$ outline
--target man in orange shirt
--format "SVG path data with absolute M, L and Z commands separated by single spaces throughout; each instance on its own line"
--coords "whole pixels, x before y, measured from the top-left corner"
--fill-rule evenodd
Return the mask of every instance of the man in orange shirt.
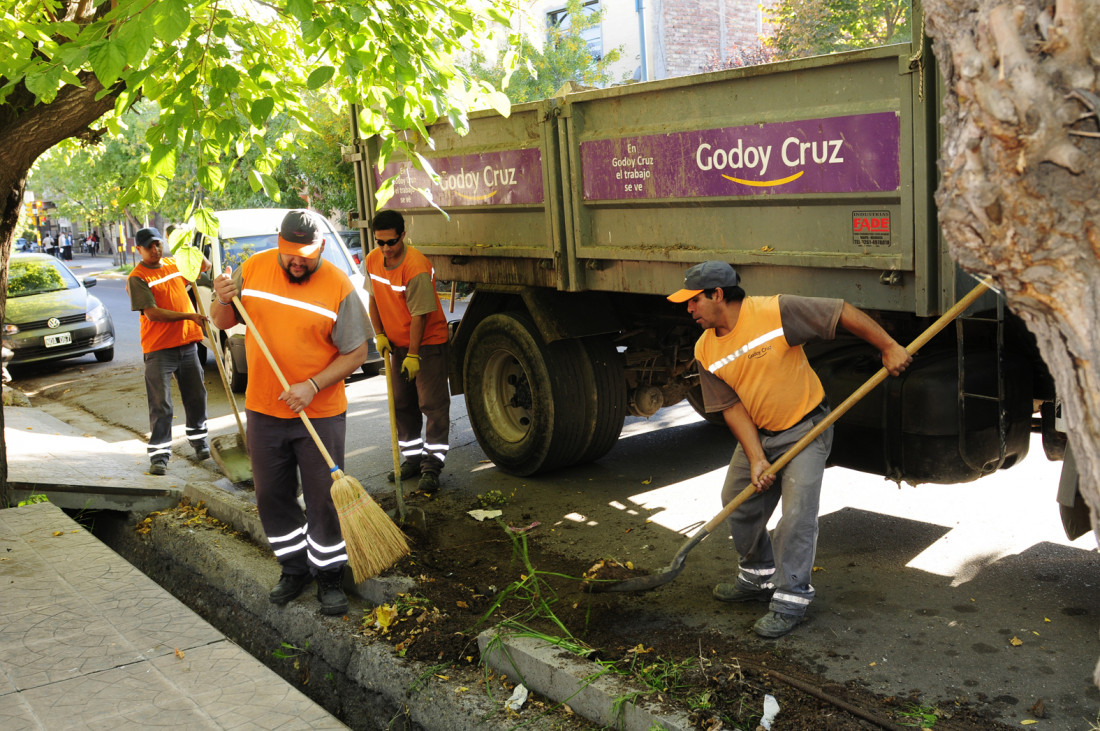
M 277 248 L 255 253 L 231 274 L 224 273 L 215 279 L 211 319 L 223 331 L 240 321 L 232 301 L 237 294 L 291 388 L 284 390 L 250 329 L 246 334 L 247 387 L 246 392 L 247 440 L 259 513 L 265 532 L 282 569 L 280 579 L 269 595 L 270 602 L 282 606 L 299 595 L 317 577 L 317 595 L 323 615 L 342 615 L 349 605 L 341 583 L 347 555 L 331 493 L 332 480 L 328 466 L 298 414 L 304 411 L 335 463 L 344 465 L 347 400 L 343 380 L 364 363 L 368 350 L 365 311 L 347 274 L 323 259 L 325 225 L 318 214 L 305 210 L 291 210 L 281 222 Z M 307 512 L 303 513 L 296 499 L 299 477 Z
M 406 244 L 404 219 L 398 211 L 386 209 L 378 213 L 371 224 L 376 246 L 364 260 L 365 285 L 370 294 L 369 315 L 376 334 L 376 345 L 394 374 L 399 368 L 403 378 L 392 378 L 398 440 L 404 460 L 400 467 L 402 480 L 420 473 L 419 490 L 430 495 L 439 489 L 439 478 L 449 446 L 448 327 L 436 290 L 434 272 L 430 262 L 421 252 Z
M 831 449 L 833 428 L 826 429 L 775 475 L 763 475 L 773 460 L 780 457 L 830 412 L 823 388 L 801 346 L 812 339 L 833 340 L 837 324 L 879 349 L 885 369 L 897 376 L 912 362 L 909 353 L 866 314 L 842 300 L 791 296 L 746 297 L 735 269 L 725 262 L 707 261 L 687 269 L 684 288 L 668 297 L 671 302 L 687 302 L 688 311 L 705 332 L 696 343 L 695 353 L 706 412 L 721 412 L 738 442 L 723 485 L 722 500 L 724 506 L 752 482 L 758 490 L 727 519 L 740 560 L 735 583 L 719 583 L 712 592 L 721 602 L 769 601 L 769 611 L 754 624 L 756 634 L 771 638 L 782 636 L 798 626 L 815 594 L 811 579 L 816 548 L 820 491 L 826 460 Z M 766 526 L 782 496 L 783 515 L 771 536 Z
M 202 367 L 198 360 L 196 343 L 202 340 L 202 316 L 196 313 L 186 290 L 187 282 L 176 266 L 174 258 L 162 258 L 164 240 L 157 228 L 139 229 L 135 238 L 142 260 L 130 273 L 127 284 L 132 310 L 140 311 L 140 334 L 145 365 L 145 375 L 151 434 L 147 449 L 151 474 L 164 476 L 171 451 L 171 433 L 173 414 L 170 386 L 173 374 L 178 383 L 186 415 L 186 435 L 198 459 L 203 460 L 210 456 L 207 440 L 206 414 L 207 398 Z M 210 270 L 210 262 L 204 259 L 202 271 Z

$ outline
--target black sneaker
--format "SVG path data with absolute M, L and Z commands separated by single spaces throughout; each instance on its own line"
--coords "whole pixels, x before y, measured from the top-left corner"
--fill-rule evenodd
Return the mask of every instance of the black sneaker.
M 410 460 L 403 461 L 400 467 L 400 473 L 402 481 L 407 480 L 419 474 L 421 470 L 421 465 L 419 460 Z M 392 483 L 396 481 L 395 475 L 395 471 L 390 471 L 387 475 L 387 480 Z
M 321 604 L 321 614 L 335 616 L 342 615 L 347 612 L 348 606 L 347 598 L 343 588 L 343 567 L 332 571 L 319 572 L 317 576 L 317 597 Z
M 288 574 L 283 572 L 279 581 L 269 594 L 270 602 L 277 605 L 283 605 L 300 595 L 305 588 L 314 580 L 310 573 L 300 574 Z
M 418 486 L 419 491 L 427 495 L 432 495 L 440 489 L 439 474 L 432 472 L 426 472 L 421 475 Z
M 166 462 L 160 461 L 154 461 L 150 463 L 149 472 L 152 475 L 166 475 Z
M 715 598 L 724 602 L 770 601 L 774 588 L 766 589 L 737 582 L 738 583 L 720 583 L 715 586 L 712 593 Z
M 754 624 L 753 628 L 757 635 L 767 638 L 778 638 L 788 633 L 796 627 L 802 620 L 801 616 L 772 611 L 762 617 Z
M 208 459 L 211 455 L 210 448 L 205 444 L 195 448 L 195 456 L 198 461 L 202 461 Z

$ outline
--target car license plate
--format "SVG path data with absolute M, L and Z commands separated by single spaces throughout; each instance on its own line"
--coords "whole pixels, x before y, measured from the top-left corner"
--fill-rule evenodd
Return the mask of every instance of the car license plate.
M 49 348 L 64 345 L 71 344 L 72 340 L 70 333 L 61 333 L 54 335 L 49 335 L 45 336 L 45 347 Z

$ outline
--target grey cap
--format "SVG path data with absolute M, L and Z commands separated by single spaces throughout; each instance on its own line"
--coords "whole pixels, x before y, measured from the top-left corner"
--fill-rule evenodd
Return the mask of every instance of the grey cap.
M 137 231 L 135 235 L 135 239 L 137 247 L 147 248 L 155 241 L 166 242 L 158 229 L 154 227 L 146 227 Z
M 684 288 L 670 295 L 667 299 L 673 302 L 685 302 L 701 292 L 706 290 L 727 287 L 738 286 L 741 278 L 731 265 L 725 262 L 713 260 L 709 260 L 693 266 L 686 271 L 684 281 Z
M 290 210 L 285 216 L 280 226 L 279 243 L 279 251 L 284 254 L 311 258 L 317 254 L 323 241 L 324 224 L 317 213 L 303 209 Z

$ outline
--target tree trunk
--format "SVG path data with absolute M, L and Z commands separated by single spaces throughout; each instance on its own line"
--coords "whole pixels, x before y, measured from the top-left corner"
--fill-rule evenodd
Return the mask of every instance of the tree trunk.
M 98 100 L 94 97 L 104 88 L 90 71 L 79 74 L 83 87 L 67 85 L 62 88 L 53 102 L 47 105 L 35 104 L 33 98 L 20 83 L 0 108 L 0 189 L 0 321 L 5 315 L 9 259 L 30 168 L 40 155 L 63 140 L 74 136 L 91 140 L 99 137 L 89 126 L 113 108 L 116 94 L 111 93 Z M 6 445 L 3 439 L 3 417 L 0 409 L 0 508 L 11 504 L 11 495 L 7 483 Z
M 1100 541 L 1100 283 L 1100 92 L 1100 2 L 1086 0 L 924 0 L 927 28 L 946 86 L 940 166 L 943 177 L 937 194 L 941 227 L 955 259 L 969 271 L 993 275 L 1006 294 L 1007 302 L 1033 332 L 1055 382 L 1069 427 L 1069 439 L 1080 474 L 1080 492 L 1091 510 L 1093 530 Z M 1093 679 L 1100 685 L 1100 664 Z

